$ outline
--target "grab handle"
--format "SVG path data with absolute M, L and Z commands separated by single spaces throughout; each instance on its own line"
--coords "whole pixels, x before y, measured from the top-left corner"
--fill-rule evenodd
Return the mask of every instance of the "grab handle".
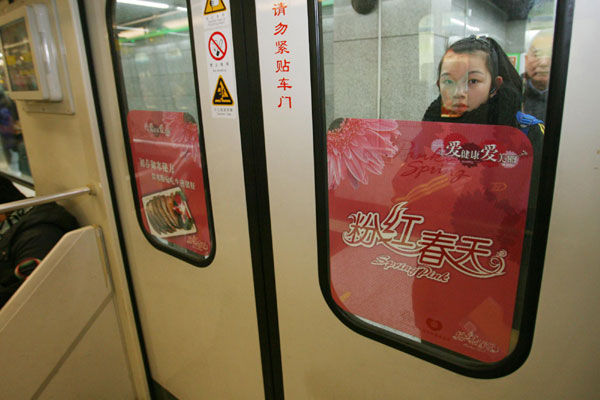
M 3 204 L 0 204 L 0 214 L 10 212 L 18 209 L 35 206 L 75 197 L 85 194 L 89 194 L 91 195 L 95 194 L 90 186 L 86 186 L 59 193 L 43 196 L 34 197 Z

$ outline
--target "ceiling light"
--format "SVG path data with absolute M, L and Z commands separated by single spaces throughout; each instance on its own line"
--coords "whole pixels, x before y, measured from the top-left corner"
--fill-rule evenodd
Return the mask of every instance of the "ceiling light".
M 189 22 L 187 18 L 179 18 L 181 19 L 177 19 L 164 22 L 163 25 L 165 27 L 173 30 L 180 29 L 186 27 L 188 27 Z
M 149 1 L 141 0 L 117 0 L 118 3 L 122 3 L 126 4 L 143 6 L 147 7 L 165 9 L 170 7 L 168 4 Z
M 141 28 L 131 28 L 123 31 L 118 34 L 118 37 L 124 39 L 131 39 L 145 35 L 147 32 L 145 29 Z
M 457 25 L 464 26 L 465 26 L 465 23 L 455 18 L 450 18 L 450 22 Z M 480 28 L 466 24 L 466 28 L 469 30 L 477 32 L 481 31 L 480 30 Z

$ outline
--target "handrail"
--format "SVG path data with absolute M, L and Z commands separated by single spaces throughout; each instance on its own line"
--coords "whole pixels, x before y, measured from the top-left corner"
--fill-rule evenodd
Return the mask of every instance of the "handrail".
M 86 186 L 59 193 L 43 196 L 34 197 L 2 204 L 0 204 L 0 214 L 10 212 L 18 209 L 40 205 L 60 200 L 67 199 L 86 194 L 94 195 L 94 192 L 90 186 Z

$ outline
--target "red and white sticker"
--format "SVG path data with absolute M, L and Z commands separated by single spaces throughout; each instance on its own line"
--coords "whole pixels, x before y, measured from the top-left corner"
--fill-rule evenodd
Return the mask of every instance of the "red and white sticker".
M 208 42 L 208 47 L 210 56 L 216 61 L 219 61 L 223 59 L 227 53 L 227 46 L 228 48 L 227 40 L 224 34 L 220 31 L 216 31 L 210 35 Z
M 233 49 L 230 45 L 232 41 L 231 19 L 229 11 L 229 0 L 207 0 L 204 10 L 204 30 L 207 70 L 211 96 L 211 113 L 213 118 L 237 118 L 236 84 Z

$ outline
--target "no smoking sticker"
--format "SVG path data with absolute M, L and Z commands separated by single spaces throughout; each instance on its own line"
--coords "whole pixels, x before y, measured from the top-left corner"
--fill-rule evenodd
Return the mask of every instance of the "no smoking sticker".
M 208 46 L 209 52 L 211 56 L 214 60 L 218 61 L 222 60 L 225 56 L 227 52 L 227 41 L 223 33 L 216 31 L 210 37 L 208 42 Z

